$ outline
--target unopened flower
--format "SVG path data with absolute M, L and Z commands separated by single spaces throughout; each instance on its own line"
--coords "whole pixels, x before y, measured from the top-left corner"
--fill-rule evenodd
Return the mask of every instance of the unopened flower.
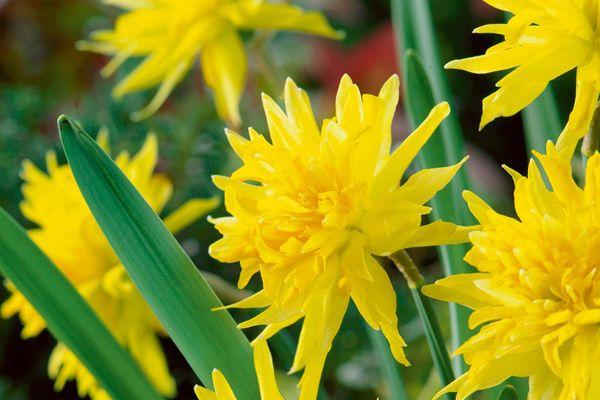
M 456 350 L 455 355 L 463 355 L 469 370 L 439 393 L 458 392 L 457 400 L 466 399 L 473 393 L 499 384 L 511 376 L 529 377 L 529 400 L 600 399 L 600 372 L 596 366 L 600 354 L 600 236 L 600 154 L 593 155 L 588 162 L 584 188 L 579 187 L 573 180 L 570 163 L 549 142 L 546 155 L 535 154 L 543 168 L 543 173 L 532 159 L 526 178 L 511 170 L 515 182 L 514 201 L 517 218 L 500 215 L 472 193 L 466 192 L 465 197 L 472 212 L 481 224 L 481 229 L 469 234 L 473 246 L 464 259 L 479 271 L 447 277 L 423 289 L 424 293 L 435 298 L 462 304 L 474 310 L 469 321 L 470 327 L 480 331 Z M 544 181 L 544 174 L 550 183 L 548 187 Z
M 47 172 L 42 171 L 29 161 L 25 161 L 22 176 L 25 182 L 22 189 L 24 198 L 21 207 L 24 216 L 37 226 L 27 233 L 69 280 L 90 305 L 121 345 L 128 350 L 160 393 L 171 398 L 176 392 L 175 382 L 171 376 L 158 338 L 167 334 L 134 285 L 95 221 L 79 189 L 68 165 L 59 165 L 53 152 L 47 154 Z M 119 154 L 115 161 L 155 211 L 160 212 L 172 195 L 172 185 L 166 176 L 154 172 L 157 161 L 157 141 L 155 136 L 149 135 L 142 149 L 133 158 L 125 152 Z M 110 398 L 89 371 L 64 344 L 58 343 L 51 355 L 49 363 L 49 375 L 56 380 L 55 388 L 60 391 L 68 380 L 76 380 L 80 397 L 89 396 L 96 400 L 105 400 Z M 18 314 L 23 324 L 22 338 L 34 337 L 46 328 L 46 323 L 27 300 L 11 283 L 6 282 L 12 296 L 2 304 L 1 312 L 4 319 Z M 216 206 L 216 199 L 204 200 L 196 199 L 188 202 L 165 219 L 166 224 L 174 233 L 193 222 Z M 106 136 L 98 140 L 106 148 Z
M 401 179 L 416 155 L 450 111 L 447 102 L 436 106 L 423 124 L 393 152 L 391 127 L 399 96 L 399 78 L 393 75 L 384 85 L 378 95 L 363 95 L 347 75 L 341 80 L 335 106 L 335 115 L 318 126 L 307 95 L 290 80 L 286 83 L 284 96 L 286 113 L 267 95 L 263 99 L 271 141 L 250 128 L 248 141 L 232 131 L 227 134 L 231 145 L 244 164 L 229 177 L 216 176 L 214 183 L 224 191 L 226 209 L 232 215 L 213 220 L 223 237 L 208 249 L 213 257 L 223 262 L 241 262 L 240 288 L 246 286 L 252 276 L 259 273 L 264 288 L 255 295 L 231 306 L 245 308 L 267 308 L 257 316 L 241 324 L 242 329 L 262 324 L 266 326 L 257 340 L 267 339 L 300 319 L 304 319 L 292 371 L 305 370 L 300 383 L 302 400 L 315 398 L 325 360 L 351 299 L 370 326 L 383 332 L 397 361 L 408 365 L 403 348 L 405 344 L 398 331 L 395 294 L 389 278 L 375 256 L 385 256 L 404 248 L 457 243 L 467 240 L 466 229 L 440 220 L 422 226 L 422 218 L 432 210 L 424 205 L 451 180 L 464 161 L 452 166 L 418 171 L 401 185 Z
M 259 340 L 253 345 L 254 363 L 259 385 L 260 395 L 262 400 L 283 400 L 276 383 L 272 357 L 267 344 L 265 340 Z M 195 386 L 195 392 L 199 400 L 236 400 L 236 397 L 226 378 L 219 370 L 214 369 L 212 375 L 214 390 L 210 390 L 200 386 Z
M 139 120 L 147 117 L 159 109 L 177 84 L 199 59 L 205 82 L 213 90 L 216 107 L 220 117 L 238 126 L 240 120 L 238 105 L 245 85 L 247 65 L 245 50 L 239 31 L 263 29 L 274 30 L 291 30 L 333 38 L 337 38 L 341 35 L 332 28 L 322 14 L 314 11 L 305 11 L 298 7 L 282 3 L 273 3 L 261 0 L 173 0 L 169 1 L 155 0 L 132 1 L 128 0 L 103 0 L 107 3 L 116 5 L 127 11 L 117 19 L 114 30 L 102 30 L 92 34 L 92 41 L 78 43 L 81 49 L 114 56 L 101 73 L 108 77 L 126 60 L 132 57 L 141 57 L 145 59 L 131 73 L 116 86 L 113 93 L 118 98 L 128 93 L 159 86 L 155 96 L 145 108 L 133 114 L 133 118 Z
M 483 100 L 483 110 L 481 128 L 499 116 L 512 116 L 526 107 L 538 97 L 552 80 L 572 70 L 576 69 L 577 81 L 576 95 L 573 111 L 557 145 L 558 150 L 573 148 L 578 140 L 588 132 L 600 92 L 600 37 L 599 0 L 518 0 L 508 1 L 484 0 L 487 4 L 515 15 L 507 23 L 486 25 L 476 29 L 474 33 L 497 34 L 504 36 L 504 41 L 488 49 L 485 55 L 450 62 L 446 67 L 464 70 L 481 74 L 514 69 L 496 84 L 498 90 Z

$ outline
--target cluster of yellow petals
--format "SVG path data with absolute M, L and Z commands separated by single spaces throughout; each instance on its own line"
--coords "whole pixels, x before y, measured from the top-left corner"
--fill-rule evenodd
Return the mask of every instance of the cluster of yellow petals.
M 137 120 L 145 118 L 157 111 L 172 91 L 199 58 L 205 82 L 214 92 L 215 105 L 220 116 L 235 125 L 239 125 L 240 119 L 238 105 L 245 84 L 247 63 L 243 41 L 238 31 L 262 29 L 273 30 L 292 30 L 336 39 L 341 35 L 332 28 L 322 14 L 314 11 L 305 11 L 298 7 L 283 3 L 273 3 L 261 0 L 103 0 L 107 3 L 121 7 L 127 12 L 117 19 L 114 30 L 103 30 L 92 33 L 92 42 L 79 42 L 79 48 L 114 56 L 101 73 L 105 76 L 111 75 L 123 62 L 132 57 L 144 57 L 143 62 L 116 86 L 113 93 L 118 98 L 128 93 L 159 86 L 154 98 L 145 108 L 133 114 L 133 118 Z
M 253 346 L 254 364 L 258 379 L 261 400 L 284 400 L 277 386 L 272 358 L 267 344 L 265 340 L 258 340 Z M 195 386 L 195 392 L 199 400 L 236 400 L 236 397 L 226 378 L 219 370 L 214 369 L 212 375 L 214 390 L 210 390 L 200 386 Z
M 134 286 L 94 219 L 77 185 L 68 165 L 58 165 L 54 152 L 47 155 L 47 173 L 40 170 L 33 163 L 26 161 L 22 172 L 24 200 L 21 205 L 22 214 L 37 227 L 28 231 L 29 235 L 70 281 L 87 301 L 116 338 L 131 354 L 161 394 L 171 397 L 175 395 L 176 385 L 170 374 L 158 337 L 166 334 L 160 323 Z M 165 175 L 154 173 L 158 154 L 158 144 L 155 135 L 149 135 L 142 149 L 133 158 L 124 151 L 114 160 L 156 212 L 160 212 L 172 195 L 172 185 Z M 48 368 L 50 376 L 56 380 L 56 389 L 61 390 L 66 382 L 73 379 L 77 381 L 78 392 L 81 397 L 88 396 L 96 400 L 108 400 L 109 396 L 100 386 L 93 376 L 68 348 L 59 342 L 51 355 Z M 29 338 L 38 335 L 46 326 L 45 322 L 33 307 L 11 283 L 6 282 L 12 296 L 2 304 L 1 312 L 4 319 L 18 314 L 23 324 L 22 337 Z M 166 218 L 165 222 L 172 232 L 178 231 L 208 212 L 216 206 L 217 201 L 194 199 L 185 204 Z M 107 149 L 107 136 L 98 138 L 103 147 Z
M 558 150 L 571 149 L 588 131 L 600 92 L 600 0 L 483 0 L 494 7 L 512 13 L 513 17 L 505 24 L 491 24 L 476 28 L 475 33 L 504 35 L 504 41 L 488 49 L 485 55 L 450 62 L 446 67 L 460 69 L 479 74 L 514 69 L 497 83 L 498 90 L 484 99 L 481 128 L 499 116 L 511 116 L 523 109 L 537 98 L 552 80 L 576 68 L 577 79 L 576 98 L 569 122 L 557 144 Z
M 325 359 L 351 299 L 371 328 L 382 331 L 389 342 L 396 361 L 409 365 L 403 350 L 405 343 L 398 332 L 395 293 L 387 274 L 376 258 L 405 248 L 466 242 L 468 229 L 441 220 L 422 226 L 422 218 L 432 210 L 424 205 L 451 180 L 464 161 L 452 166 L 418 171 L 401 185 L 401 179 L 418 152 L 449 112 L 447 102 L 436 106 L 423 124 L 393 151 L 391 129 L 399 95 L 399 78 L 393 75 L 383 86 L 378 95 L 363 95 L 347 75 L 341 80 L 336 100 L 334 117 L 323 121 L 321 128 L 317 125 L 307 94 L 291 80 L 287 81 L 284 94 L 285 112 L 267 95 L 263 100 L 271 141 L 250 128 L 248 140 L 233 132 L 228 132 L 229 142 L 244 164 L 229 177 L 217 176 L 213 182 L 224 191 L 226 209 L 232 215 L 213 220 L 223 238 L 211 245 L 209 254 L 223 262 L 241 262 L 239 286 L 244 288 L 255 273 L 261 276 L 263 290 L 231 307 L 266 308 L 257 316 L 239 325 L 243 328 L 266 325 L 257 340 L 268 339 L 282 329 L 304 318 L 297 350 L 291 371 L 305 370 L 300 385 L 302 399 L 315 399 Z
M 584 188 L 579 187 L 573 179 L 570 162 L 560 155 L 553 144 L 549 142 L 546 154 L 535 154 L 544 171 L 538 168 L 535 160 L 531 160 L 527 178 L 508 169 L 515 181 L 514 202 L 518 219 L 498 214 L 479 198 L 468 192 L 464 195 L 471 210 L 481 224 L 481 229 L 469 235 L 473 245 L 465 260 L 476 268 L 478 273 L 450 276 L 424 288 L 426 295 L 462 304 L 474 310 L 469 322 L 471 328 L 481 327 L 478 333 L 456 350 L 456 355 L 463 355 L 469 366 L 469 371 L 439 393 L 458 392 L 457 400 L 465 399 L 473 392 L 497 385 L 511 376 L 529 377 L 529 400 L 559 399 L 564 400 L 600 398 L 600 370 L 596 365 L 600 355 L 600 210 L 600 154 L 596 153 L 588 161 Z

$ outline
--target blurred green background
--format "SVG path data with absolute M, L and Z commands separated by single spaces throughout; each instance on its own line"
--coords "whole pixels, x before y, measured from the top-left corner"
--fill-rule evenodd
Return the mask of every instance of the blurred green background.
M 19 213 L 21 161 L 27 158 L 42 166 L 45 152 L 54 148 L 63 162 L 55 121 L 59 114 L 66 113 L 80 120 L 86 131 L 94 133 L 101 127 L 109 128 L 114 153 L 123 149 L 137 151 L 147 132 L 154 131 L 159 136 L 161 158 L 159 169 L 168 174 L 175 186 L 175 196 L 168 208 L 173 208 L 191 197 L 219 195 L 209 180 L 212 174 L 231 172 L 236 164 L 223 135 L 224 124 L 217 119 L 210 95 L 206 93 L 199 70 L 193 70 L 157 114 L 140 123 L 131 123 L 129 114 L 147 103 L 152 92 L 130 95 L 118 103 L 111 99 L 110 90 L 136 63 L 130 62 L 111 79 L 100 79 L 99 70 L 107 60 L 102 56 L 75 51 L 74 43 L 95 29 L 110 26 L 118 10 L 95 1 L 53 0 L 0 0 L 0 205 L 27 227 L 31 226 Z M 266 133 L 259 93 L 263 90 L 278 99 L 281 94 L 285 77 L 292 76 L 298 84 L 309 90 L 318 118 L 330 115 L 338 81 L 343 73 L 348 72 L 364 92 L 375 92 L 390 74 L 399 72 L 401 67 L 397 64 L 388 2 L 383 0 L 308 0 L 299 4 L 324 11 L 335 26 L 347 32 L 346 40 L 340 43 L 289 33 L 279 33 L 263 48 L 250 52 L 250 76 L 242 107 L 243 123 Z M 455 104 L 462 122 L 471 158 L 468 168 L 479 192 L 492 204 L 510 213 L 510 182 L 498 165 L 504 163 L 524 172 L 527 160 L 520 117 L 498 120 L 482 133 L 477 132 L 482 98 L 493 90 L 494 76 L 476 76 L 461 72 L 449 71 Z M 20 340 L 18 320 L 0 320 L 0 398 L 8 400 L 27 399 L 77 399 L 75 384 L 70 382 L 62 393 L 54 393 L 45 368 L 54 341 L 47 333 L 28 341 Z M 385 399 L 387 389 L 367 332 L 355 309 L 351 309 L 329 355 L 323 382 L 332 399 Z M 491 37 L 477 37 L 469 33 L 476 25 L 501 20 L 503 16 L 479 0 L 431 0 L 443 61 L 483 52 L 495 40 Z M 404 377 L 411 399 L 428 399 L 439 386 L 413 304 L 400 276 L 390 268 L 390 274 L 399 289 L 399 316 L 402 334 L 409 344 L 407 352 L 413 366 L 399 369 Z M 208 257 L 207 247 L 218 236 L 206 221 L 200 221 L 177 237 L 199 267 L 235 282 L 237 271 L 236 265 L 220 265 Z M 164 339 L 172 372 L 179 384 L 179 399 L 191 398 L 195 378 L 172 343 Z M 440 270 L 433 248 L 411 252 L 430 280 L 439 276 Z M 555 86 L 565 103 L 560 109 L 566 112 L 573 87 L 568 76 Z M 407 121 L 400 107 L 394 126 L 396 142 L 407 134 Z M 447 306 L 436 302 L 444 330 L 448 333 Z M 276 363 L 282 369 L 288 368 L 287 361 L 276 356 Z M 248 35 L 248 48 L 254 47 L 253 35 Z M 239 321 L 245 316 L 234 314 Z M 225 213 L 221 208 L 214 215 Z

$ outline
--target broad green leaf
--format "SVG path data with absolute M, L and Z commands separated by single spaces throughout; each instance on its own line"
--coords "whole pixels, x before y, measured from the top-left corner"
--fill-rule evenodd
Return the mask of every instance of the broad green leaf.
M 116 400 L 156 400 L 160 398 L 135 362 L 125 350 L 121 348 L 114 338 L 82 297 L 58 269 L 38 247 L 32 242 L 25 230 L 2 209 L 0 209 L 0 272 L 13 283 L 18 290 L 24 295 L 46 322 L 48 329 L 58 341 L 63 342 L 83 363 L 98 380 L 106 391 Z
M 201 381 L 206 386 L 212 387 L 211 371 L 216 367 L 226 376 L 239 400 L 253 400 L 259 398 L 257 380 L 253 367 L 251 349 L 247 340 L 227 311 L 212 311 L 222 304 L 192 262 L 160 219 L 110 158 L 80 127 L 66 116 L 61 116 L 58 121 L 63 147 L 76 180 L 86 201 L 96 220 L 135 284 Z

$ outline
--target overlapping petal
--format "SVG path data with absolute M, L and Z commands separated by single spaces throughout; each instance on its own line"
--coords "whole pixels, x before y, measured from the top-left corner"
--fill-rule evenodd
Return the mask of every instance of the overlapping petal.
M 263 29 L 276 30 L 289 30 L 331 38 L 341 38 L 341 33 L 334 30 L 320 12 L 306 11 L 294 5 L 252 0 L 238 0 L 232 1 L 210 0 L 200 1 L 176 0 L 165 2 L 158 0 L 137 1 L 121 0 L 104 0 L 127 11 L 117 18 L 114 29 L 94 32 L 90 40 L 77 43 L 80 49 L 114 56 L 101 72 L 103 76 L 110 76 L 127 60 L 132 57 L 143 58 L 139 65 L 116 86 L 113 93 L 117 98 L 136 91 L 158 87 L 156 93 L 148 105 L 131 115 L 134 120 L 146 119 L 160 108 L 177 85 L 183 79 L 199 57 L 205 83 L 214 91 L 214 99 L 219 116 L 236 126 L 240 124 L 239 103 L 245 85 L 247 65 L 245 50 L 239 31 Z
M 501 116 L 512 116 L 532 103 L 544 90 L 552 80 L 572 70 L 577 70 L 577 88 L 573 110 L 557 144 L 558 150 L 568 159 L 577 143 L 588 131 L 600 96 L 600 57 L 596 46 L 600 37 L 600 29 L 598 18 L 598 0 L 571 0 L 559 1 L 517 0 L 505 1 L 485 0 L 489 5 L 513 14 L 512 18 L 505 24 L 486 25 L 476 29 L 475 33 L 502 35 L 505 40 L 492 47 L 483 55 L 449 62 L 445 67 L 465 70 L 473 73 L 484 74 L 512 69 L 507 75 L 496 84 L 498 90 L 483 100 L 483 111 L 480 128 Z
M 581 187 L 574 182 L 570 163 L 550 142 L 545 154 L 535 154 L 544 172 L 531 160 L 527 177 L 508 169 L 515 182 L 514 202 L 518 219 L 498 214 L 482 200 L 470 192 L 465 195 L 469 207 L 481 224 L 480 229 L 469 234 L 473 246 L 464 259 L 478 269 L 478 273 L 450 276 L 422 289 L 425 294 L 438 299 L 462 304 L 474 310 L 468 322 L 472 329 L 480 327 L 479 331 L 454 352 L 463 356 L 469 367 L 467 373 L 438 393 L 457 392 L 457 399 L 464 399 L 474 392 L 495 386 L 511 376 L 528 377 L 530 382 L 529 399 L 591 399 L 598 395 L 597 373 L 594 366 L 600 332 L 600 286 L 598 282 L 597 267 L 600 258 L 596 250 L 600 242 L 597 195 L 600 154 L 592 155 L 587 166 L 585 186 Z
M 241 270 L 239 285 L 243 288 L 255 274 L 260 276 L 264 289 L 252 297 L 230 306 L 263 309 L 257 316 L 240 324 L 242 328 L 260 325 L 266 326 L 256 341 L 267 340 L 280 330 L 302 319 L 300 339 L 291 372 L 303 370 L 300 399 L 313 400 L 316 396 L 323 367 L 350 300 L 355 303 L 361 314 L 373 329 L 383 331 L 398 362 L 409 365 L 403 349 L 406 344 L 399 333 L 395 294 L 389 277 L 376 258 L 410 247 L 464 242 L 471 228 L 460 227 L 448 222 L 437 221 L 422 226 L 422 218 L 432 210 L 425 204 L 452 179 L 462 163 L 450 167 L 421 171 L 401 184 L 403 174 L 418 152 L 449 112 L 448 104 L 436 106 L 426 121 L 395 150 L 391 153 L 391 127 L 399 95 L 399 79 L 395 75 L 385 83 L 378 95 L 363 94 L 347 75 L 341 79 L 336 100 L 335 117 L 324 120 L 319 130 L 306 94 L 290 79 L 286 84 L 284 96 L 285 111 L 266 95 L 263 100 L 271 141 L 250 128 L 248 139 L 229 131 L 228 137 L 232 147 L 242 161 L 242 166 L 229 177 L 215 177 L 214 182 L 225 193 L 225 204 L 230 216 L 212 220 L 223 237 L 208 249 L 212 256 L 223 262 L 240 262 Z
M 22 189 L 24 197 L 21 207 L 23 215 L 37 226 L 29 231 L 30 236 L 74 285 L 102 320 L 120 344 L 128 350 L 161 394 L 170 397 L 175 396 L 176 384 L 170 374 L 159 338 L 167 334 L 129 278 L 126 272 L 96 223 L 80 192 L 68 165 L 59 165 L 53 152 L 47 154 L 47 172 L 42 171 L 29 161 L 24 162 L 22 177 L 25 182 Z M 131 157 L 126 151 L 119 154 L 114 160 L 156 212 L 161 212 L 172 195 L 172 185 L 165 175 L 154 172 L 158 159 L 158 141 L 154 135 L 149 135 L 140 151 Z M 58 343 L 51 356 L 48 370 L 57 390 L 61 390 L 67 381 L 76 380 L 80 397 L 89 396 L 95 400 L 109 399 L 108 395 L 82 363 L 62 343 Z M 23 324 L 22 337 L 29 338 L 37 335 L 47 327 L 43 319 L 23 296 L 11 283 L 6 282 L 11 296 L 2 305 L 1 309 L 4 319 L 18 314 Z M 192 199 L 167 217 L 164 221 L 172 232 L 177 232 L 215 208 L 218 203 L 216 199 Z M 100 137 L 99 142 L 108 150 L 106 137 Z

